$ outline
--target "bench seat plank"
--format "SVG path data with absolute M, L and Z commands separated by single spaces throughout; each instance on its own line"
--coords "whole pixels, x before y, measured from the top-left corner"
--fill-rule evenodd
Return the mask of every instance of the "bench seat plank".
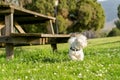
M 11 33 L 11 36 L 14 37 L 26 37 L 24 36 L 29 37 L 41 37 L 54 38 L 66 38 L 64 37 L 68 38 L 71 36 L 68 34 L 47 34 L 35 33 Z

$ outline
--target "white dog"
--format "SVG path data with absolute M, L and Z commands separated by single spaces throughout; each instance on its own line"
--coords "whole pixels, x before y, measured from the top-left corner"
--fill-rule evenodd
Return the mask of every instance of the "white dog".
M 87 46 L 87 40 L 86 36 L 85 36 L 81 34 L 74 34 L 76 33 L 72 34 L 70 39 L 67 41 L 70 43 L 69 56 L 72 60 L 78 60 L 82 61 L 84 58 L 83 48 Z

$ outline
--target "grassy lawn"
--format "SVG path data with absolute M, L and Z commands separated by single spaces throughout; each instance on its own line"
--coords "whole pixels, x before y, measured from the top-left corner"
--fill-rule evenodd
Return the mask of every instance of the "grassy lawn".
M 15 49 L 15 57 L 14 59 L 10 61 L 6 61 L 4 49 L 0 49 L 0 80 L 120 80 L 120 37 L 113 37 L 109 38 L 104 38 L 92 39 L 88 40 L 88 46 L 84 49 L 85 55 L 85 57 L 84 61 L 71 61 L 68 57 L 68 50 L 69 46 L 66 42 L 66 44 L 59 44 L 58 47 L 58 52 L 54 53 L 53 53 L 51 48 L 50 45 L 35 46 L 17 47 Z

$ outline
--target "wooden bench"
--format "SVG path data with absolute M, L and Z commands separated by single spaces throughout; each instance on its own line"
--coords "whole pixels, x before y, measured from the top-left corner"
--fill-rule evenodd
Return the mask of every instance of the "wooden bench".
M 63 34 L 65 35 L 61 34 L 47 34 L 33 33 L 11 33 L 10 36 L 1 36 L 0 39 L 0 43 L 12 43 L 17 46 L 18 44 L 18 46 L 21 45 L 19 46 L 30 45 L 39 45 L 48 44 L 63 43 L 67 42 L 67 41 L 70 36 L 70 35 L 65 34 L 67 35 Z

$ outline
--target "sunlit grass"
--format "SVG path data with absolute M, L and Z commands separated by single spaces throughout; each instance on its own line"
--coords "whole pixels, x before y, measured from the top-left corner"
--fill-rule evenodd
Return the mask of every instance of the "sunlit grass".
M 68 50 L 69 46 L 66 42 L 66 44 L 58 44 L 58 52 L 54 53 L 53 53 L 50 45 L 35 46 L 17 47 L 15 49 L 15 58 L 12 60 L 8 62 L 5 58 L 5 53 L 4 49 L 0 49 L 0 79 L 3 80 L 119 80 L 120 78 L 120 37 L 110 37 L 112 38 L 107 38 L 89 39 L 88 41 L 88 45 L 84 50 L 85 54 L 85 58 L 84 61 L 80 62 L 81 61 L 71 61 L 68 57 Z

